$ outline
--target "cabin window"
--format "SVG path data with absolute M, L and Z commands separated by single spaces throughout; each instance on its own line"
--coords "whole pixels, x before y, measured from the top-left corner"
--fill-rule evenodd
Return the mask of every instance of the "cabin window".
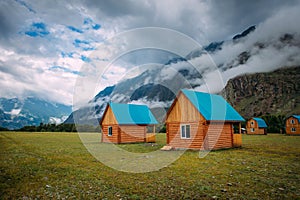
M 294 119 L 291 119 L 290 122 L 291 124 L 295 124 L 295 123 Z
M 296 128 L 294 127 L 292 127 L 291 130 L 291 132 L 296 132 Z
M 108 128 L 108 136 L 112 136 L 112 127 L 110 125 Z
M 254 132 L 255 129 L 253 128 L 251 128 L 251 132 Z
M 181 130 L 180 128 L 181 134 L 181 138 L 186 138 L 184 139 L 190 138 L 190 125 L 181 125 Z

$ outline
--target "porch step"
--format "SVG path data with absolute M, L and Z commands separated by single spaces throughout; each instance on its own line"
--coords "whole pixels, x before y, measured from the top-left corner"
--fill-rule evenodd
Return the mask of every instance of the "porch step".
M 168 151 L 172 150 L 172 147 L 167 145 L 163 146 L 160 150 L 164 151 Z

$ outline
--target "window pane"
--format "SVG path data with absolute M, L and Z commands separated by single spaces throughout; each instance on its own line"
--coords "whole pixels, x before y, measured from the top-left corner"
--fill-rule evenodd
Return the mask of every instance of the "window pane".
M 108 135 L 110 135 L 111 137 L 112 133 L 112 127 L 109 127 L 108 130 Z
M 186 138 L 190 138 L 190 125 L 186 125 Z
M 181 137 L 184 138 L 186 137 L 185 130 L 185 126 L 183 124 L 181 127 Z

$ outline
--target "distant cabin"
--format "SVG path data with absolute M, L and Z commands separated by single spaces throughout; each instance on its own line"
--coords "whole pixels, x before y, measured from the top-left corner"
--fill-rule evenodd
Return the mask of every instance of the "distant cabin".
M 125 104 L 109 103 L 106 108 L 104 112 L 103 116 L 100 122 L 102 129 L 102 133 L 101 142 L 110 143 L 114 143 L 118 144 L 123 143 L 152 142 L 155 142 L 155 127 L 154 125 L 158 123 L 150 110 L 147 106 L 143 105 Z M 147 134 L 147 127 L 152 126 L 153 134 Z
M 252 118 L 248 120 L 246 124 L 247 134 L 266 135 L 267 135 L 267 125 L 265 121 L 261 118 Z
M 167 113 L 166 120 L 167 147 L 178 149 L 184 148 L 185 149 L 193 149 L 206 150 L 228 148 L 241 146 L 242 141 L 240 132 L 241 128 L 241 122 L 244 120 L 234 108 L 226 102 L 224 98 L 218 95 L 211 94 L 183 89 L 178 94 Z M 237 126 L 239 131 L 235 135 L 233 125 Z
M 300 115 L 293 115 L 289 117 L 288 117 L 285 122 L 286 134 L 289 135 L 293 135 L 300 134 Z

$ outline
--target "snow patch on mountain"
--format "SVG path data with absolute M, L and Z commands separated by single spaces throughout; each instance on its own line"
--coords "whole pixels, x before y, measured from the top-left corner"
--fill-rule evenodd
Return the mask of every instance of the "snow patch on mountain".
M 12 110 L 8 112 L 4 112 L 4 113 L 14 116 L 19 115 L 22 109 L 20 108 L 18 109 L 12 109 Z

